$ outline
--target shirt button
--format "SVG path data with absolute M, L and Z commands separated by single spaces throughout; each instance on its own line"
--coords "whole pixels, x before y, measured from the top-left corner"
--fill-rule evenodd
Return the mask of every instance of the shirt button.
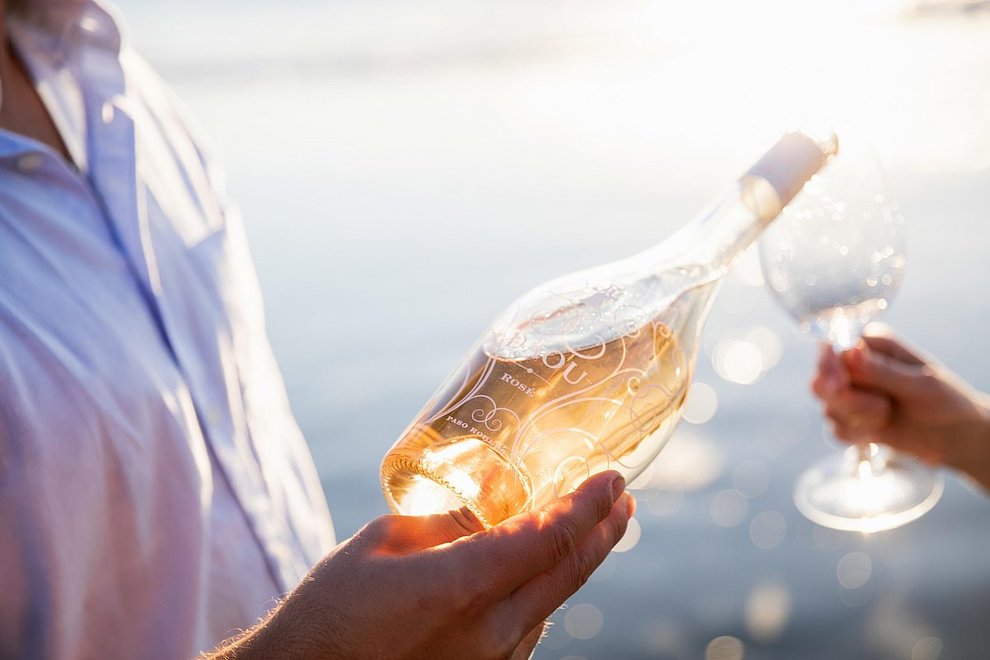
M 102 107 L 101 113 L 102 119 L 104 124 L 109 124 L 113 121 L 114 115 L 114 107 L 112 101 L 106 101 Z
M 17 161 L 17 167 L 20 172 L 25 173 L 32 173 L 40 169 L 43 162 L 42 154 L 38 153 L 31 153 L 21 156 Z

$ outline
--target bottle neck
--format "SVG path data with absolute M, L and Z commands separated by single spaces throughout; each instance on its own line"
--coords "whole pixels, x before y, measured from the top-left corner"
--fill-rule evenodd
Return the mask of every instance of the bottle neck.
M 787 133 L 772 147 L 741 177 L 718 197 L 703 213 L 668 240 L 642 255 L 652 263 L 685 267 L 702 267 L 715 279 L 728 271 L 735 257 L 749 246 L 766 227 L 799 192 L 804 185 L 839 148 L 835 135 L 830 133 L 822 139 L 814 139 L 804 133 Z
M 700 267 L 709 273 L 710 279 L 716 279 L 727 272 L 736 256 L 748 247 L 780 212 L 783 204 L 771 184 L 761 177 L 746 175 L 738 180 L 718 197 L 696 218 L 662 243 L 638 255 L 647 264 L 651 265 L 651 270 L 659 266 L 666 270 L 672 267 Z

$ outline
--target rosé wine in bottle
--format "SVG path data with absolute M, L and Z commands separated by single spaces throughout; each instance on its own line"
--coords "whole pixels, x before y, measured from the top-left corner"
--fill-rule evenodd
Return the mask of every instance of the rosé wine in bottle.
M 500 314 L 386 455 L 382 465 L 382 487 L 392 508 L 399 513 L 421 515 L 468 507 L 486 527 L 568 493 L 593 473 L 614 468 L 631 481 L 658 455 L 677 424 L 693 372 L 700 330 L 719 282 L 737 254 L 746 248 L 838 148 L 834 134 L 816 140 L 800 132 L 785 135 L 696 219 L 658 245 L 625 260 L 558 278 L 529 291 Z

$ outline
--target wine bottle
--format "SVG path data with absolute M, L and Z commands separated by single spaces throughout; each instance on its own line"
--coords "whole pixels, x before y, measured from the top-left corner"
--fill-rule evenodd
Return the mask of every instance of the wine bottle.
M 399 513 L 421 515 L 468 507 L 486 527 L 570 492 L 591 474 L 614 468 L 631 481 L 658 455 L 678 422 L 694 369 L 700 331 L 720 279 L 727 273 L 735 256 L 747 247 L 839 147 L 834 133 L 818 141 L 803 133 L 787 133 L 692 222 L 655 247 L 622 261 L 557 278 L 530 291 L 508 307 L 494 322 L 383 458 L 382 486 L 390 506 Z

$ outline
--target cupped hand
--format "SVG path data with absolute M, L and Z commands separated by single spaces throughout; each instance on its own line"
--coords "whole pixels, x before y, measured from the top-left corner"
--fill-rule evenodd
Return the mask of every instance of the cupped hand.
M 527 658 L 540 637 L 544 620 L 584 583 L 622 536 L 635 503 L 624 491 L 624 481 L 615 471 L 594 475 L 572 493 L 537 511 L 520 514 L 486 531 L 467 510 L 421 517 L 391 515 L 376 519 L 325 557 L 265 623 L 216 658 L 270 657 L 283 658 Z
M 812 385 L 813 391 L 823 403 L 836 437 L 847 442 L 880 442 L 914 455 L 931 464 L 944 464 L 962 471 L 990 490 L 990 411 L 986 396 L 976 391 L 946 368 L 907 345 L 884 326 L 874 323 L 856 346 L 839 354 L 824 345 Z

